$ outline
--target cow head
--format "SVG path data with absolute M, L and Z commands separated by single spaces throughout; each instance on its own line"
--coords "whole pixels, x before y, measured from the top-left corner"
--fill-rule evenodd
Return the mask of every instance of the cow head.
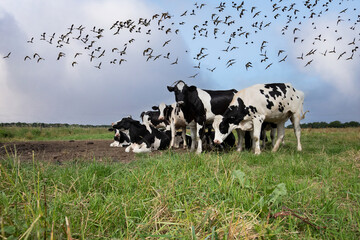
M 159 103 L 158 110 L 160 111 L 159 118 L 157 118 L 161 121 L 162 121 L 166 120 L 169 121 L 170 119 L 172 109 L 173 109 L 171 105 L 166 105 L 165 103 L 161 103 L 160 105 Z
M 112 128 L 122 130 L 128 130 L 130 127 L 132 123 L 137 122 L 139 121 L 137 121 L 132 119 L 131 116 L 130 117 L 126 117 L 112 124 Z
M 249 119 L 249 109 L 244 104 L 240 97 L 235 105 L 230 105 L 223 115 L 216 115 L 213 124 L 213 128 L 215 129 L 215 133 L 214 144 L 221 144 L 224 140 L 234 129 L 239 128 L 244 131 L 248 131 L 252 129 L 252 122 L 250 117 Z
M 173 87 L 171 86 L 167 86 L 168 91 L 176 93 L 175 94 L 175 99 L 177 103 L 181 105 L 186 103 L 187 101 L 187 97 L 189 93 L 189 92 L 197 90 L 195 86 L 189 86 L 185 84 L 186 83 L 180 80 L 181 81 L 177 81 L 175 85 Z

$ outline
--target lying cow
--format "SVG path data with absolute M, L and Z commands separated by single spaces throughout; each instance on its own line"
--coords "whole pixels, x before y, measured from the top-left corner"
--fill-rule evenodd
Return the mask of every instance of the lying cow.
M 142 112 L 140 116 L 140 117 L 142 121 L 145 125 L 151 125 L 156 128 L 161 128 L 165 129 L 169 124 L 169 122 L 164 120 L 165 119 L 160 120 L 159 118 L 160 112 L 159 110 L 153 107 L 154 110 L 156 110 L 156 111 L 152 111 Z M 143 121 L 148 121 L 146 122 Z
M 168 91 L 175 93 L 175 99 L 183 113 L 185 121 L 190 127 L 192 140 L 191 151 L 194 151 L 196 143 L 197 141 L 197 148 L 196 152 L 201 154 L 202 150 L 202 138 L 204 134 L 204 129 L 206 124 L 211 124 L 216 116 L 214 115 L 223 114 L 229 105 L 237 91 L 233 89 L 231 90 L 218 91 L 206 90 L 201 89 L 194 86 L 190 86 L 186 85 L 184 81 L 177 81 L 174 86 L 167 86 Z
M 128 146 L 130 145 L 130 141 L 129 136 L 125 133 L 119 130 L 119 129 L 110 128 L 107 130 L 111 131 L 115 131 L 114 140 L 114 142 L 110 144 L 110 147 L 123 147 Z
M 272 84 L 258 84 L 242 90 L 236 94 L 224 114 L 216 116 L 213 125 L 215 132 L 214 144 L 220 144 L 226 137 L 230 133 L 235 129 L 240 129 L 243 131 L 253 130 L 253 145 L 255 154 L 261 154 L 259 142 L 262 124 L 264 121 L 277 124 L 277 139 L 273 148 L 273 152 L 277 151 L 284 137 L 285 129 L 284 123 L 290 118 L 294 126 L 294 130 L 297 140 L 297 150 L 301 152 L 300 134 L 301 136 L 300 121 L 302 118 L 304 96 L 303 92 L 294 89 L 291 84 L 277 83 Z
M 150 152 L 153 150 L 159 150 L 166 149 L 170 143 L 170 139 L 168 135 L 164 132 L 162 132 L 155 128 L 151 126 L 146 126 L 135 120 L 130 117 L 127 117 L 117 122 L 112 124 L 112 127 L 121 131 L 128 131 L 130 139 L 131 145 L 124 150 L 129 153 L 132 149 L 134 153 Z

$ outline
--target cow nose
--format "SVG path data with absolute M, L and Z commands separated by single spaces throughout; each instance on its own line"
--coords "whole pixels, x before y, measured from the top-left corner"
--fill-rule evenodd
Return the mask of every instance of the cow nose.
M 220 145 L 221 144 L 220 140 L 216 139 L 214 141 L 215 144 Z
M 164 121 L 164 117 L 159 117 L 158 120 L 162 121 L 163 119 Z

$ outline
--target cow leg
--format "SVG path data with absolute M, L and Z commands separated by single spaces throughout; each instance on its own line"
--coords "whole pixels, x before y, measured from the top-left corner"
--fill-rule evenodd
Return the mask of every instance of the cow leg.
M 294 114 L 291 118 L 292 123 L 294 127 L 294 132 L 297 139 L 297 149 L 298 151 L 302 151 L 302 148 L 300 140 L 301 135 L 300 118 L 300 114 Z
M 285 132 L 285 122 L 282 122 L 277 124 L 277 139 L 275 144 L 272 150 L 272 152 L 276 152 L 278 149 L 280 145 L 284 138 Z
M 133 150 L 134 153 L 146 153 L 151 152 L 151 148 L 148 148 L 146 144 L 147 143 L 143 143 L 139 145 L 138 143 L 135 148 Z
M 261 133 L 260 139 L 262 139 L 262 149 L 265 149 L 266 141 L 266 131 L 267 130 L 263 129 L 262 128 Z
M 275 144 L 275 140 L 276 130 L 277 128 L 271 128 L 270 137 L 272 142 L 272 146 L 273 148 Z
M 192 140 L 191 147 L 190 151 L 192 152 L 195 151 L 196 146 L 197 130 L 196 132 L 197 127 L 196 129 L 196 124 L 194 123 L 190 125 L 191 137 Z
M 138 145 L 134 143 L 131 143 L 125 150 L 125 152 L 130 152 L 133 148 L 134 150 L 135 145 Z
M 245 132 L 244 132 L 240 129 L 236 129 L 237 134 L 238 138 L 237 145 L 237 151 L 240 152 L 242 151 L 242 146 L 244 139 Z
M 260 138 L 262 122 L 256 119 L 254 119 L 253 122 L 253 129 L 252 134 L 253 146 L 254 152 L 257 156 L 258 155 L 261 153 L 260 146 Z
M 176 135 L 176 130 L 175 125 L 172 121 L 170 126 L 171 128 L 171 140 L 169 148 L 171 149 L 174 148 L 175 139 Z
M 198 144 L 197 148 L 196 153 L 199 154 L 202 152 L 202 139 L 204 135 L 204 128 L 205 124 L 203 125 L 202 125 L 198 123 L 197 124 L 197 135 L 196 140 Z
M 187 149 L 186 132 L 186 127 L 182 127 L 182 132 L 183 146 L 184 149 Z
M 119 147 L 120 143 L 118 141 L 114 141 L 114 142 L 110 144 L 110 147 Z

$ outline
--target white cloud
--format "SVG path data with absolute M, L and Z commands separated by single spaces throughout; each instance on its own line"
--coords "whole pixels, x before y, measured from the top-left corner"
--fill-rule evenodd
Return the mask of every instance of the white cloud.
M 349 98 L 358 97 L 358 90 L 360 86 L 359 82 L 360 72 L 358 68 L 358 62 L 359 58 L 355 52 L 352 60 L 345 60 L 351 56 L 354 45 L 347 45 L 356 37 L 354 30 L 350 29 L 352 23 L 342 22 L 337 26 L 336 21 L 337 17 L 333 15 L 329 16 L 325 16 L 316 20 L 316 24 L 312 25 L 310 20 L 304 23 L 308 27 L 301 27 L 300 33 L 295 35 L 299 37 L 296 44 L 293 44 L 294 48 L 292 50 L 293 60 L 303 54 L 304 60 L 296 60 L 294 63 L 300 71 L 310 75 L 318 77 L 321 80 L 334 86 L 337 91 Z M 305 55 L 312 50 L 316 50 L 315 54 L 307 56 Z M 309 60 L 314 60 L 311 64 L 306 67 L 304 67 Z M 287 39 L 292 42 L 294 35 Z M 305 39 L 303 43 L 300 43 L 301 39 Z M 336 53 L 330 53 L 335 49 Z M 338 59 L 342 53 L 344 53 L 342 57 Z M 341 38 L 340 41 L 336 39 Z
M 196 9 L 197 17 L 189 16 L 191 8 L 196 8 L 190 0 L 185 4 L 176 2 L 135 0 L 78 0 L 51 1 L 41 0 L 3 0 L 0 4 L 0 36 L 6 36 L 0 40 L 0 56 L 12 51 L 11 59 L 0 59 L 0 122 L 16 121 L 85 123 L 100 124 L 108 123 L 130 114 L 137 118 L 141 111 L 148 110 L 155 104 L 162 102 L 170 103 L 174 101 L 174 96 L 165 87 L 180 79 L 206 89 L 242 88 L 257 83 L 278 81 L 291 83 L 300 90 L 308 91 L 305 102 L 312 104 L 310 110 L 315 109 L 321 118 L 321 106 L 341 95 L 341 99 L 347 98 L 355 102 L 354 107 L 358 106 L 359 98 L 355 92 L 360 86 L 356 80 L 359 76 L 359 71 L 355 65 L 359 58 L 349 61 L 335 59 L 343 51 L 347 51 L 346 58 L 351 49 L 340 49 L 349 45 L 343 43 L 336 47 L 337 54 L 324 57 L 318 53 L 332 48 L 335 43 L 329 40 L 338 36 L 333 32 L 322 32 L 328 41 L 315 45 L 318 49 L 310 66 L 305 68 L 305 61 L 294 61 L 302 52 L 306 53 L 313 48 L 312 41 L 294 45 L 291 32 L 288 41 L 289 45 L 285 47 L 286 39 L 274 34 L 280 32 L 275 22 L 264 32 L 250 35 L 253 46 L 241 44 L 245 39 L 234 39 L 233 44 L 244 48 L 232 52 L 233 56 L 220 51 L 226 47 L 227 34 L 219 35 L 218 40 L 201 38 L 192 41 L 193 24 L 203 25 L 206 15 L 210 18 L 215 6 L 208 3 L 203 13 Z M 157 30 L 159 26 L 154 19 L 151 25 L 152 35 L 144 34 L 146 27 L 141 28 L 142 33 L 130 33 L 125 29 L 118 35 L 113 35 L 109 28 L 117 20 L 124 21 L 130 18 L 137 21 L 139 17 L 151 18 L 153 13 L 168 12 L 174 16 L 167 24 L 175 23 L 186 20 L 186 23 L 178 35 L 169 35 Z M 86 27 L 84 34 L 90 34 L 92 40 L 96 40 L 94 48 L 101 47 L 106 50 L 105 57 L 89 62 L 90 51 L 84 50 L 84 44 L 74 39 L 76 30 L 70 39 L 71 43 L 60 49 L 44 41 L 40 41 L 40 35 L 45 31 L 47 38 L 55 32 L 56 38 L 65 33 L 72 24 L 76 27 L 82 25 Z M 148 47 L 152 47 L 155 55 L 171 52 L 169 61 L 161 57 L 158 61 L 147 60 L 141 53 Z M 127 42 L 127 54 L 121 57 L 128 59 L 121 66 L 108 63 L 115 58 L 119 58 L 119 54 L 110 52 L 115 47 L 122 49 Z M 265 63 L 259 63 L 258 50 L 263 39 L 269 40 L 267 49 L 270 59 Z M 198 63 L 193 58 L 205 44 L 209 57 L 201 63 L 201 71 L 192 67 Z M 281 48 L 286 49 L 289 55 L 286 62 L 278 63 L 277 51 Z M 343 41 L 352 41 L 354 34 L 345 27 L 338 34 L 343 36 Z M 319 32 L 304 28 L 300 32 L 306 39 L 315 38 Z M 104 38 L 96 39 L 90 31 L 93 27 L 104 28 Z M 36 52 L 47 60 L 39 62 L 23 60 L 26 55 L 32 56 Z M 324 88 L 331 89 L 332 96 L 326 96 L 322 99 L 313 97 Z M 333 17 L 317 19 L 318 30 L 324 28 Z M 231 58 L 236 58 L 236 66 L 226 69 L 226 61 Z M 252 60 L 254 67 L 247 72 L 243 64 Z M 57 62 L 56 58 L 60 51 L 66 52 L 66 56 Z M 175 18 L 186 10 L 190 11 L 186 18 Z M 336 114 L 337 109 L 326 108 L 326 114 Z M 200 73 L 195 80 L 187 77 L 195 73 Z M 178 56 L 180 64 L 170 65 Z M 75 52 L 83 52 L 81 56 L 74 59 Z M 275 64 L 265 71 L 265 66 L 271 62 Z M 34 44 L 25 43 L 34 36 Z M 161 47 L 168 39 L 172 41 L 165 47 Z M 205 68 L 215 68 L 216 72 L 212 73 Z M 101 70 L 94 68 L 102 61 Z M 130 38 L 135 38 L 135 42 L 128 44 Z M 78 64 L 74 67 L 70 65 L 76 60 Z M 209 24 L 210 32 L 214 28 Z M 242 25 L 250 23 L 242 21 Z M 359 119 L 359 113 L 354 118 Z M 352 110 L 342 109 L 343 112 Z M 251 22 L 253 17 L 249 15 Z
M 124 21 L 130 18 L 136 20 L 140 17 L 151 17 L 155 10 L 143 1 L 70 1 L 59 1 L 51 3 L 40 1 L 23 1 L 15 5 L 12 0 L 3 3 L 5 10 L 0 17 L 0 21 L 8 26 L 5 30 L 0 27 L 0 32 L 10 29 L 11 34 L 0 45 L 0 53 L 4 49 L 13 49 L 12 57 L 6 61 L 2 60 L 0 85 L 5 87 L 0 87 L 1 102 L 0 107 L 0 121 L 5 122 L 11 121 L 87 123 L 100 124 L 109 123 L 129 114 L 138 117 L 141 111 L 150 110 L 151 106 L 163 102 L 174 102 L 174 96 L 166 90 L 166 86 L 179 79 L 183 79 L 187 69 L 191 69 L 189 59 L 184 52 L 185 46 L 181 37 L 173 38 L 166 51 L 171 51 L 171 62 L 179 56 L 179 64 L 170 66 L 170 61 L 161 57 L 159 60 L 146 62 L 146 58 L 142 56 L 142 51 L 150 45 L 154 50 L 154 54 L 165 54 L 162 45 L 169 37 L 163 33 L 153 34 L 146 39 L 144 34 L 131 34 L 124 30 L 116 36 L 108 29 L 117 20 Z M 89 36 L 98 42 L 94 44 L 102 50 L 93 54 L 99 55 L 104 48 L 107 54 L 101 59 L 95 59 L 90 63 L 88 54 L 92 52 L 84 50 L 84 45 L 77 42 L 71 38 L 71 44 L 67 45 L 60 49 L 44 41 L 40 41 L 40 34 L 46 32 L 47 39 L 55 31 L 57 40 L 61 33 L 65 33 L 72 23 L 76 27 L 82 24 L 89 33 L 93 26 L 105 29 L 103 33 L 104 37 L 99 40 Z M 115 58 L 119 58 L 119 54 L 110 52 L 113 47 L 122 48 L 127 43 L 127 54 L 121 57 L 128 59 L 121 66 L 117 64 L 113 65 L 108 63 Z M 23 60 L 26 55 L 32 56 L 36 52 L 46 59 L 38 64 L 35 60 Z M 71 66 L 76 52 L 84 53 L 75 60 L 79 63 L 74 67 Z M 56 60 L 57 56 L 60 51 L 66 52 L 66 57 Z M 34 35 L 34 43 L 30 44 L 26 42 Z M 127 42 L 131 38 L 135 38 L 135 42 L 130 44 Z M 100 70 L 95 68 L 101 61 L 102 65 Z

